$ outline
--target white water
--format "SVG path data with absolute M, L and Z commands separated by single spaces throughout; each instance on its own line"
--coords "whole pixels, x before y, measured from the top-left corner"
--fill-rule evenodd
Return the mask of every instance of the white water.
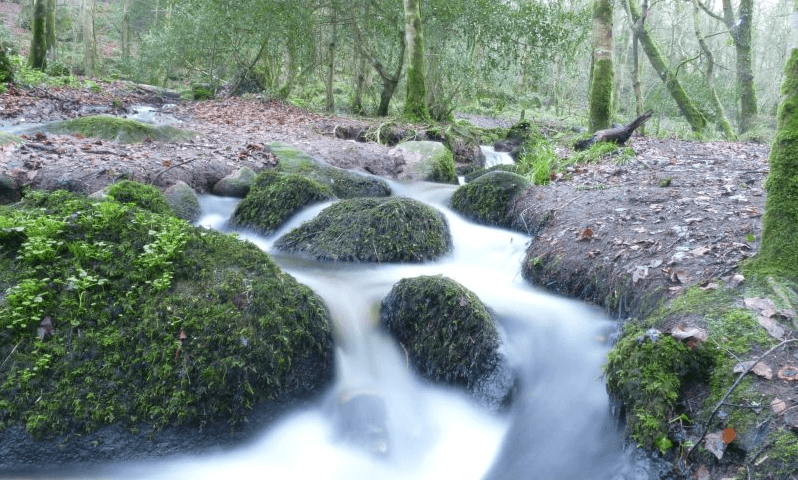
M 487 168 L 502 164 L 513 164 L 514 161 L 510 154 L 506 152 L 497 152 L 493 147 L 489 146 L 480 146 L 481 149 L 486 158 L 485 165 Z
M 288 417 L 265 431 L 260 439 L 231 453 L 125 466 L 111 475 L 116 478 L 223 479 L 456 479 L 654 479 L 651 465 L 623 451 L 619 434 L 609 413 L 608 400 L 599 372 L 607 349 L 606 337 L 614 323 L 592 307 L 545 293 L 525 283 L 519 273 L 528 237 L 512 232 L 470 224 L 444 207 L 454 187 L 431 184 L 392 184 L 395 193 L 425 201 L 446 213 L 454 241 L 453 253 L 439 261 L 422 264 L 365 265 L 302 260 L 270 251 L 275 238 L 325 208 L 326 204 L 309 209 L 272 237 L 264 238 L 244 231 L 239 234 L 273 254 L 283 268 L 322 296 L 333 314 L 339 347 L 336 391 L 365 388 L 379 392 L 386 402 L 391 454 L 383 459 L 337 441 L 325 402 Z M 462 393 L 423 383 L 407 369 L 404 353 L 377 327 L 379 303 L 401 277 L 441 274 L 453 278 L 476 293 L 498 316 L 508 355 L 520 373 L 521 389 L 509 414 L 489 414 Z M 204 196 L 202 225 L 222 230 L 237 201 Z

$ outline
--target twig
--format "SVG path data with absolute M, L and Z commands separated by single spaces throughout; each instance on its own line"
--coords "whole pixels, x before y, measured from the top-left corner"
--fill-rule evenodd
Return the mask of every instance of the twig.
M 709 418 L 706 422 L 701 436 L 695 443 L 685 456 L 685 460 L 687 460 L 693 452 L 700 444 L 707 434 L 709 427 L 717 412 L 729 396 L 736 388 L 747 373 L 753 369 L 755 365 L 756 365 L 766 357 L 775 351 L 784 346 L 791 343 L 798 342 L 798 339 L 791 339 L 783 341 L 766 352 L 759 357 L 746 369 L 741 373 L 717 404 L 713 410 Z
M 182 166 L 197 160 L 198 157 L 195 157 L 195 158 L 179 164 L 171 166 L 158 172 L 149 182 L 151 186 L 159 176 L 164 173 L 174 168 Z
M 10 357 L 16 350 L 19 345 L 19 343 L 16 345 L 15 345 L 13 349 L 2 363 L 0 363 L 0 368 L 3 366 Z

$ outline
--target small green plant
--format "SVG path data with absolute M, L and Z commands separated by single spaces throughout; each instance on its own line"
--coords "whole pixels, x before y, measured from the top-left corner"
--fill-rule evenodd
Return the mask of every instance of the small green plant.
M 557 157 L 551 144 L 542 140 L 536 144 L 534 148 L 528 150 L 518 159 L 519 172 L 524 172 L 526 178 L 536 185 L 544 185 L 549 183 L 553 174 L 559 171 L 561 166 L 559 158 Z

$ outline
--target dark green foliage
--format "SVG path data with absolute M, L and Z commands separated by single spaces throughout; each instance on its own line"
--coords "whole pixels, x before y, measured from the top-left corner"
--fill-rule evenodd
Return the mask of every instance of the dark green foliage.
M 330 187 L 297 174 L 282 174 L 272 170 L 263 170 L 256 178 L 255 183 L 247 196 L 238 204 L 230 222 L 231 226 L 238 226 L 252 228 L 262 234 L 267 235 L 272 233 L 294 215 L 311 204 L 334 199 L 335 197 Z
M 206 85 L 195 85 L 197 84 L 191 86 L 192 97 L 194 101 L 195 100 L 200 101 L 213 99 L 215 96 L 213 90 L 210 86 Z
M 325 209 L 314 219 L 303 224 L 278 240 L 274 247 L 284 251 L 304 253 L 319 259 L 362 262 L 417 262 L 439 258 L 449 252 L 452 246 L 451 234 L 444 216 L 435 209 L 415 200 L 399 197 L 385 198 L 359 198 L 340 201 Z
M 14 75 L 13 68 L 9 59 L 7 55 L 5 47 L 0 42 L 0 83 L 13 82 L 14 80 Z
M 452 209 L 477 222 L 492 225 L 507 226 L 512 223 L 508 216 L 512 200 L 531 187 L 531 183 L 520 175 L 508 172 L 497 170 L 481 176 L 456 190 L 452 196 L 451 201 Z
M 169 126 L 154 126 L 133 120 L 103 115 L 76 118 L 47 126 L 47 130 L 56 133 L 80 134 L 86 137 L 94 137 L 109 141 L 116 141 L 122 143 L 140 143 L 146 140 L 159 141 L 177 141 L 186 140 L 194 137 L 194 133 Z
M 450 150 L 444 149 L 442 153 L 433 157 L 431 163 L 431 172 L 427 179 L 429 181 L 440 183 L 457 184 L 458 180 L 454 162 L 453 156 Z
M 0 349 L 7 357 L 0 368 L 0 429 L 22 423 L 34 437 L 68 433 L 78 435 L 108 424 L 161 427 L 183 424 L 196 426 L 222 419 L 234 426 L 245 420 L 252 406 L 292 392 L 311 392 L 332 379 L 332 346 L 328 314 L 320 298 L 279 269 L 270 257 L 253 245 L 224 234 L 193 227 L 181 220 L 113 201 L 94 201 L 60 191 L 49 194 L 35 192 L 13 207 L 0 207 L 0 286 L 5 292 L 0 301 Z
M 166 198 L 162 192 L 156 188 L 152 186 L 129 180 L 123 180 L 108 187 L 106 193 L 117 202 L 124 204 L 131 203 L 150 212 L 160 214 L 173 214 L 172 210 L 167 203 Z
M 32 29 L 31 45 L 28 58 L 28 62 L 29 66 L 35 69 L 42 70 L 46 69 L 46 56 L 47 48 L 46 27 L 47 7 L 46 0 L 34 0 L 33 4 Z
M 442 276 L 423 276 L 403 279 L 395 285 L 387 297 L 383 300 L 380 315 L 381 322 L 387 329 L 404 347 L 415 370 L 429 380 L 464 386 L 472 386 L 482 368 L 496 366 L 500 339 L 493 319 L 478 297 L 472 292 L 453 280 Z

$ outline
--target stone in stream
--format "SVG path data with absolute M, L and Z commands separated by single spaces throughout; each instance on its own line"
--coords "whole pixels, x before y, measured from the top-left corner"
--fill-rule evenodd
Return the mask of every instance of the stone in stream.
M 255 180 L 256 175 L 254 171 L 248 167 L 244 167 L 221 179 L 214 185 L 212 190 L 215 195 L 242 198 L 246 196 Z
M 512 202 L 532 185 L 526 178 L 514 173 L 498 170 L 483 175 L 457 189 L 451 197 L 451 205 L 454 210 L 477 223 L 507 227 L 514 226 L 513 218 L 510 214 Z
M 370 389 L 354 389 L 340 392 L 336 395 L 334 403 L 333 420 L 336 436 L 350 444 L 363 449 L 373 454 L 381 456 L 389 454 L 389 433 L 387 429 L 387 412 L 384 398 L 377 392 Z

